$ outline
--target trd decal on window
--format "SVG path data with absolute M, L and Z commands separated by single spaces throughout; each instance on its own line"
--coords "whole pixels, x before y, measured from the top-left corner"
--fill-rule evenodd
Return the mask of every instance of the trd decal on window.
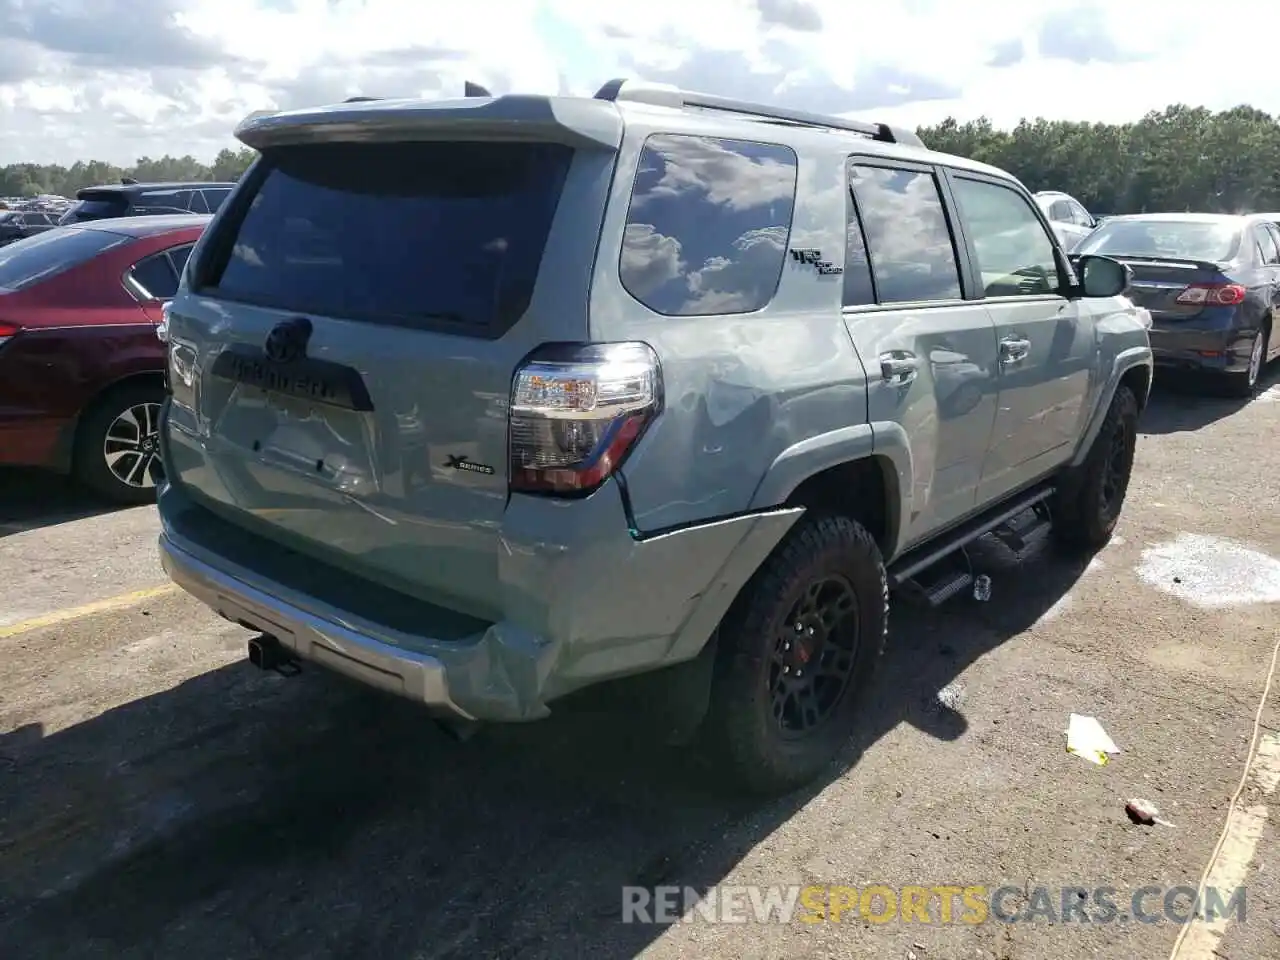
M 790 249 L 791 256 L 794 262 L 806 265 L 811 265 L 815 267 L 819 275 L 841 275 L 844 267 L 823 259 L 821 251 L 813 248 Z

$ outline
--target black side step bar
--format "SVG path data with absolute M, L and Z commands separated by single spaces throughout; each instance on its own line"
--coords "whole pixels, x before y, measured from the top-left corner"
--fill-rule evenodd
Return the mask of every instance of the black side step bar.
M 1052 485 L 1035 487 L 1010 501 L 1006 501 L 964 522 L 941 536 L 938 540 L 909 551 L 891 565 L 888 574 L 889 588 L 895 590 L 919 573 L 955 551 L 974 541 L 1018 515 L 1044 502 L 1057 491 Z

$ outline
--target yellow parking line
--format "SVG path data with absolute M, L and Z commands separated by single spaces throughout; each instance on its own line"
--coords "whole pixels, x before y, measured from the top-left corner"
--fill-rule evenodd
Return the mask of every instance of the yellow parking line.
M 169 583 L 159 586 L 135 591 L 80 606 L 66 608 L 9 625 L 0 625 L 0 640 L 16 636 L 34 630 L 41 629 L 101 613 L 131 608 L 147 600 L 178 592 L 177 584 Z

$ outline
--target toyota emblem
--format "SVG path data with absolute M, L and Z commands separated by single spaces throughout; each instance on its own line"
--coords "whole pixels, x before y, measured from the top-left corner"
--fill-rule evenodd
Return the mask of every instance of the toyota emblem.
M 312 331 L 312 325 L 309 319 L 302 317 L 297 317 L 282 322 L 275 326 L 268 335 L 264 347 L 267 358 L 273 362 L 283 364 L 290 363 L 305 357 L 307 343 Z

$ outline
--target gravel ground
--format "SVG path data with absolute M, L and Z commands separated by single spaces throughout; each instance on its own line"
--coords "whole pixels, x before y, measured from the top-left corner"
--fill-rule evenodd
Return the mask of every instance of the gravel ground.
M 887 660 L 848 765 L 803 795 L 761 805 L 725 798 L 687 756 L 650 744 L 641 723 L 579 702 L 542 724 L 486 730 L 464 745 L 446 738 L 415 709 L 311 670 L 296 680 L 255 672 L 242 659 L 246 634 L 177 592 L 150 593 L 58 623 L 59 610 L 164 584 L 155 559 L 153 509 L 94 514 L 69 490 L 42 478 L 0 477 L 0 659 L 0 941 L 10 956 L 241 958 L 796 957 L 1039 960 L 1167 958 L 1180 929 L 1175 923 L 870 923 L 850 911 L 840 922 L 621 924 L 623 885 L 890 885 L 1017 887 L 1005 908 L 1025 907 L 1038 887 L 1115 887 L 1123 915 L 1131 892 L 1147 884 L 1195 886 L 1212 855 L 1247 760 L 1280 607 L 1280 385 L 1248 404 L 1159 388 L 1144 423 L 1135 477 L 1117 539 L 1087 566 L 1044 555 L 1016 562 L 992 545 L 975 551 L 975 564 L 993 577 L 990 603 L 962 599 L 934 613 L 897 608 Z M 1280 956 L 1280 849 L 1272 807 L 1280 768 L 1255 769 L 1239 806 L 1252 810 L 1256 845 L 1227 844 L 1218 870 L 1247 870 L 1247 918 L 1182 955 L 1254 960 Z M 1071 712 L 1097 716 L 1122 751 L 1103 767 L 1066 753 L 1064 732 Z M 1122 807 L 1132 795 L 1154 800 L 1171 826 L 1131 825 Z M 1280 758 L 1280 690 L 1274 686 L 1260 734 Z

